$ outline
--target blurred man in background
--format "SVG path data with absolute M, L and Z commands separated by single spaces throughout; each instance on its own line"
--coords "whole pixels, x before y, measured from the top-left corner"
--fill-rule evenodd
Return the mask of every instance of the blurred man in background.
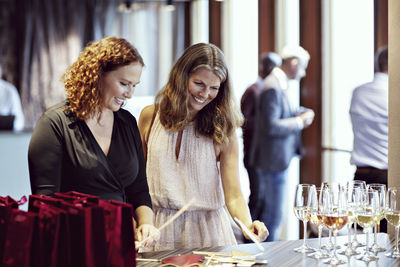
M 249 208 L 253 219 L 259 220 L 261 218 L 263 199 L 259 199 L 260 195 L 258 191 L 260 187 L 256 169 L 249 164 L 250 150 L 252 144 L 255 125 L 257 101 L 260 93 L 263 88 L 264 80 L 272 71 L 275 67 L 279 67 L 282 62 L 281 57 L 276 53 L 272 52 L 262 53 L 260 57 L 259 74 L 258 80 L 256 82 L 246 89 L 241 99 L 241 110 L 245 118 L 244 123 L 242 126 L 243 135 L 244 157 L 244 165 L 248 173 L 250 187 Z
M 375 72 L 373 81 L 362 85 L 354 89 L 351 102 L 350 113 L 354 137 L 353 149 L 350 162 L 357 166 L 354 179 L 367 181 L 365 183 L 379 183 L 387 185 L 388 149 L 388 47 L 386 46 L 378 50 L 375 57 Z
M 282 65 L 273 69 L 271 73 L 264 80 L 257 107 L 257 113 L 255 124 L 254 137 L 250 154 L 250 165 L 256 168 L 259 181 L 258 196 L 261 208 L 259 220 L 264 222 L 269 230 L 270 234 L 266 241 L 274 241 L 279 239 L 281 227 L 285 212 L 282 210 L 285 206 L 286 200 L 287 171 L 292 158 L 297 155 L 301 155 L 301 131 L 312 123 L 314 116 L 314 112 L 310 109 L 302 107 L 297 107 L 289 101 L 288 95 L 289 85 L 289 80 L 299 80 L 306 75 L 306 70 L 310 56 L 308 52 L 299 46 L 285 46 L 281 53 L 282 61 Z
M 9 130 L 20 131 L 24 129 L 24 115 L 22 110 L 21 101 L 17 90 L 14 85 L 2 79 L 2 69 L 0 65 L 0 130 Z

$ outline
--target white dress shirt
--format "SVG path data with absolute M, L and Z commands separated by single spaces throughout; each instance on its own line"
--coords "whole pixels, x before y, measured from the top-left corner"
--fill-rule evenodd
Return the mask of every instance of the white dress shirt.
M 15 115 L 14 123 L 13 127 L 14 131 L 20 131 L 24 129 L 24 116 L 21 105 L 21 101 L 17 90 L 14 85 L 4 80 L 0 79 L 0 115 Z
M 374 76 L 374 81 L 364 84 L 354 89 L 351 102 L 350 113 L 354 136 L 354 142 L 350 162 L 357 166 L 368 166 L 380 169 L 387 169 L 388 155 L 388 74 L 377 72 Z

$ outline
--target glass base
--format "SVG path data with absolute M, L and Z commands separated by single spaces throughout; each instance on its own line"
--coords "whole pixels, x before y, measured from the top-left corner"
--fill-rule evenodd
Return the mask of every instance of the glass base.
M 374 255 L 370 253 L 364 253 L 364 254 L 358 257 L 356 257 L 356 259 L 361 260 L 365 262 L 369 262 L 378 260 L 379 258 L 379 257 Z
M 303 244 L 303 245 L 297 248 L 292 249 L 296 252 L 303 253 L 303 254 L 311 252 L 314 252 L 314 249 L 308 246 Z
M 351 242 L 351 246 L 354 248 L 362 247 L 366 246 L 366 244 L 358 241 L 359 240 L 354 240 Z M 343 245 L 348 246 L 348 242 Z
M 385 254 L 385 256 L 393 258 L 400 258 L 400 252 L 396 251 L 391 251 L 393 252 L 389 252 Z
M 373 243 L 370 249 L 370 251 L 375 252 L 373 253 L 379 252 L 386 251 L 386 249 L 378 246 L 376 243 Z
M 329 256 L 329 254 L 324 252 L 320 249 L 315 252 L 309 254 L 306 256 L 316 259 L 321 259 L 328 258 Z
M 326 244 L 321 247 L 321 248 L 329 251 L 333 249 L 333 243 L 330 242 Z M 340 249 L 341 247 L 340 245 L 336 245 L 336 249 Z
M 338 253 L 342 255 L 348 256 L 359 255 L 360 253 L 361 252 L 357 252 L 355 248 L 351 247 L 347 247 L 346 249 L 339 252 Z
M 334 266 L 342 264 L 345 264 L 346 262 L 346 261 L 334 256 L 335 257 L 333 257 L 326 261 L 324 261 L 325 264 L 329 264 Z

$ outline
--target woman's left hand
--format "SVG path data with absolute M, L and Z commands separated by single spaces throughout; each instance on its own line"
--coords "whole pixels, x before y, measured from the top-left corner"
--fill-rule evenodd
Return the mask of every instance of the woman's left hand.
M 265 241 L 269 234 L 269 232 L 264 223 L 257 220 L 256 220 L 250 225 L 249 229 L 259 240 L 260 242 Z M 247 239 L 251 239 L 247 236 L 244 232 L 244 234 Z
M 153 246 L 157 243 L 160 238 L 160 232 L 157 228 L 150 224 L 141 224 L 136 230 L 136 234 L 137 242 L 135 242 L 137 247 L 136 246 L 137 249 L 141 247 L 146 248 L 152 247 Z

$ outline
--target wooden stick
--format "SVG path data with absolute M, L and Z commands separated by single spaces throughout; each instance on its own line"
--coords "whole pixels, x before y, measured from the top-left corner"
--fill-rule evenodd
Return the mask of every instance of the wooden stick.
M 147 262 L 161 262 L 161 259 L 157 259 L 145 258 L 136 258 L 136 261 Z
M 185 211 L 193 204 L 194 200 L 195 199 L 191 199 L 187 204 L 183 206 L 180 210 L 169 219 L 161 226 L 157 229 L 160 231 L 171 223 Z
M 180 210 L 169 219 L 161 226 L 157 229 L 160 231 L 170 224 L 171 223 L 185 211 L 193 204 L 195 200 L 193 199 L 191 199 L 187 204 L 183 206 Z M 149 236 L 140 242 L 138 242 L 137 248 L 143 247 L 143 245 L 151 236 L 151 235 Z

